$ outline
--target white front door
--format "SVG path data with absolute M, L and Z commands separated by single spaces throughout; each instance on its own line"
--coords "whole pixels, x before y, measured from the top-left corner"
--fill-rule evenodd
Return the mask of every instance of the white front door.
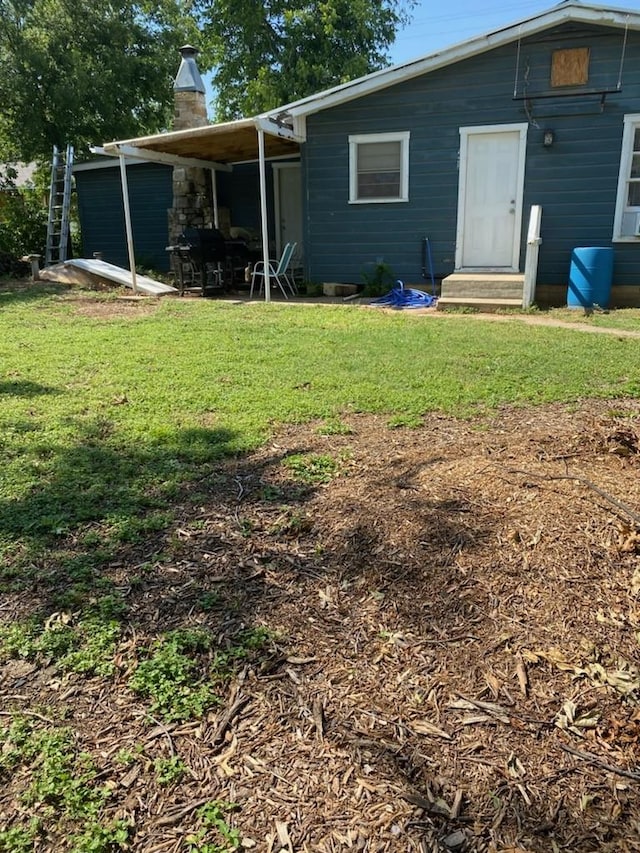
M 518 271 L 522 217 L 526 139 L 527 124 L 461 128 L 460 166 L 456 263 L 458 269 L 489 269 Z
M 301 262 L 303 255 L 302 239 L 303 235 L 301 166 L 299 162 L 293 163 L 273 163 L 276 228 L 276 244 L 278 255 L 282 252 L 283 247 L 288 243 L 293 242 L 297 243 L 295 255 L 297 262 Z

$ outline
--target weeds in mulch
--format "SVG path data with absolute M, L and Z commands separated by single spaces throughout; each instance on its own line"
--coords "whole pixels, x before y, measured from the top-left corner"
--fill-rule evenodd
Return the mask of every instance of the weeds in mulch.
M 38 726 L 18 715 L 8 727 L 0 729 L 0 776 L 7 785 L 13 777 L 29 774 L 29 782 L 20 795 L 21 806 L 32 816 L 0 831 L 0 849 L 9 853 L 31 850 L 38 836 L 69 835 L 71 853 L 107 853 L 111 850 L 123 848 L 129 838 L 130 826 L 126 820 L 101 822 L 101 815 L 111 792 L 109 786 L 97 783 L 96 769 L 89 755 L 80 751 L 73 732 L 69 729 Z
M 73 672 L 85 675 L 111 676 L 115 671 L 114 654 L 122 630 L 120 623 L 95 617 L 88 617 L 73 623 L 70 614 L 58 613 L 49 618 L 43 627 L 33 620 L 0 627 L 0 662 L 15 657 L 36 662 L 41 665 L 53 665 L 62 672 Z
M 159 785 L 164 786 L 175 785 L 182 779 L 187 769 L 187 767 L 183 760 L 177 756 L 165 757 L 160 756 L 156 758 L 153 765 L 157 781 Z
M 184 629 L 167 633 L 149 648 L 139 650 L 139 656 L 147 652 L 148 657 L 139 662 L 129 680 L 129 687 L 137 694 L 150 701 L 150 711 L 168 722 L 173 722 L 202 717 L 207 710 L 221 702 L 221 697 L 214 691 L 226 683 L 241 662 L 247 661 L 265 648 L 274 635 L 267 629 L 259 626 L 239 633 L 226 648 L 216 647 L 213 634 L 205 629 Z
M 342 420 L 335 418 L 337 419 L 329 419 L 316 428 L 317 435 L 331 436 L 342 435 L 349 435 L 353 434 L 353 428 Z
M 212 636 L 204 630 L 182 630 L 169 633 L 141 653 L 147 652 L 149 656 L 138 664 L 129 681 L 129 686 L 134 692 L 150 701 L 150 711 L 168 721 L 177 721 L 202 716 L 204 712 L 220 701 L 210 680 L 209 670 L 202 656 L 211 650 Z
M 239 849 L 240 845 L 240 835 L 238 831 L 230 827 L 228 821 L 228 815 L 236 808 L 235 804 L 219 801 L 215 801 L 206 804 L 197 810 L 196 814 L 199 827 L 195 832 L 188 835 L 186 839 L 187 853 L 230 853 Z
M 329 483 L 337 475 L 344 460 L 338 460 L 327 454 L 291 454 L 283 460 L 283 467 L 290 472 L 295 481 L 308 485 L 316 485 Z

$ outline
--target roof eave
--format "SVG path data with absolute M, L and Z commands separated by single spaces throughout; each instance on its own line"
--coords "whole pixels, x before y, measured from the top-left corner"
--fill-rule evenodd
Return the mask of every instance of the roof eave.
M 209 124 L 194 128 L 190 128 L 176 131 L 169 131 L 148 136 L 108 142 L 104 143 L 102 147 L 108 152 L 123 146 L 141 148 L 151 146 L 161 140 L 170 142 L 196 138 L 235 129 L 239 130 L 255 126 L 254 118 L 249 118 L 218 124 Z

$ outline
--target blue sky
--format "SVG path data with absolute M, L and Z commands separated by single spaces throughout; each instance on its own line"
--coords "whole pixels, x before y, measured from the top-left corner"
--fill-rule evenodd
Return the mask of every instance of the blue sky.
M 391 52 L 392 63 L 396 64 L 428 54 L 461 41 L 483 34 L 547 10 L 556 4 L 551 0 L 503 0 L 485 0 L 436 0 L 420 0 L 412 13 L 412 24 L 399 34 Z M 640 0 L 614 0 L 601 5 L 640 11 Z

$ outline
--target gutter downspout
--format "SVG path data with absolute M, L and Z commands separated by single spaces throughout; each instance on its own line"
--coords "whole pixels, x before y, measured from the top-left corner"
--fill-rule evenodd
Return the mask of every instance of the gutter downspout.
M 134 294 L 138 294 L 136 272 L 132 226 L 131 219 L 126 166 L 125 155 L 119 154 L 121 181 L 123 199 L 126 233 L 129 261 L 132 283 L 132 287 Z
M 265 147 L 264 130 L 258 128 L 259 169 L 260 187 L 261 218 L 262 234 L 263 265 L 265 294 L 265 302 L 271 302 L 270 283 L 269 252 L 267 209 L 266 168 L 265 159 Z

